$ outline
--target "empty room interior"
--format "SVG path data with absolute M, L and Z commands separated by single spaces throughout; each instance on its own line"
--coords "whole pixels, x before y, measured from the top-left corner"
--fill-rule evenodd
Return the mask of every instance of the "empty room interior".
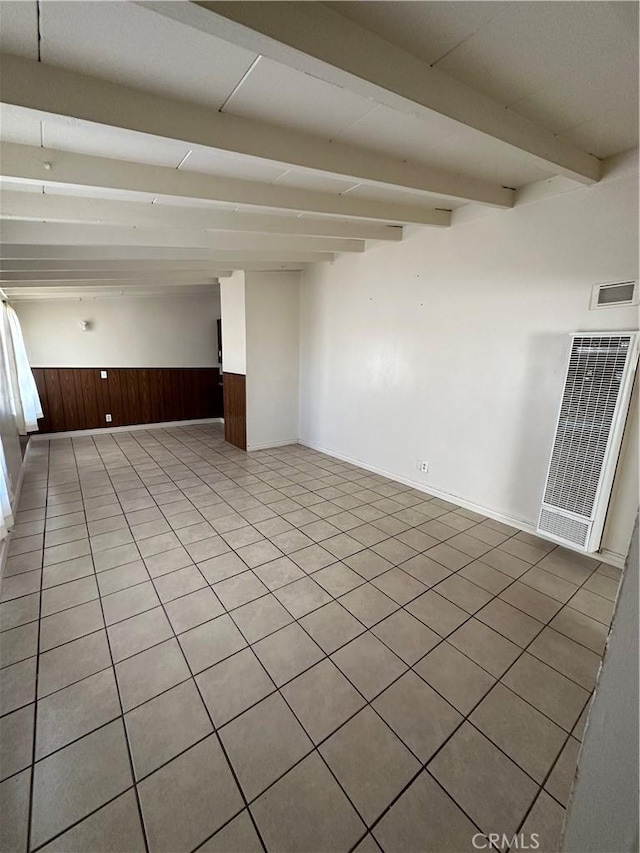
M 638 850 L 638 354 L 638 2 L 385 0 L 255 2 L 0 0 L 0 852 L 15 853 L 458 853 L 533 850 L 543 853 L 631 853 Z

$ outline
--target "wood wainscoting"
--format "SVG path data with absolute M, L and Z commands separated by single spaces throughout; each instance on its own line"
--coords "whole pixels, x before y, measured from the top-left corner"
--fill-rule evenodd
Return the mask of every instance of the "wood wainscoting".
M 225 424 L 225 440 L 241 449 L 246 451 L 246 379 L 245 375 L 224 372 L 223 376 Z
M 218 417 L 223 417 L 223 404 L 219 370 L 214 368 L 76 368 L 34 367 L 33 372 L 45 417 L 39 421 L 40 431 L 44 433 Z M 106 414 L 111 414 L 111 422 L 107 422 Z M 101 378 L 101 371 L 106 371 L 106 378 Z

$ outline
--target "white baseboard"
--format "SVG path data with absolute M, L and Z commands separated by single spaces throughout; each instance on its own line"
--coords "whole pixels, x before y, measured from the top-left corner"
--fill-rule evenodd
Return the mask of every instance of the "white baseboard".
M 299 443 L 297 438 L 290 438 L 292 439 L 282 440 L 274 442 L 261 443 L 257 444 L 247 444 L 247 452 L 254 451 L 288 446 Z
M 223 418 L 205 418 L 203 419 L 198 419 L 140 424 L 107 428 L 100 428 L 31 435 L 30 440 L 35 441 L 53 440 L 61 438 L 67 438 L 80 437 L 90 435 L 99 435 L 133 431 L 167 428 L 216 423 L 224 423 Z
M 627 556 L 607 549 L 603 549 L 598 554 L 602 561 L 621 569 L 625 569 Z
M 532 523 L 522 518 L 506 514 L 500 511 L 473 502 L 451 493 L 431 487 L 427 487 L 424 483 L 416 481 L 368 464 L 359 459 L 353 458 L 324 447 L 315 444 L 299 437 L 298 443 L 348 463 L 401 483 L 431 496 L 440 498 L 528 533 L 553 542 L 554 546 L 558 543 L 541 534 Z M 619 568 L 624 568 L 626 556 L 605 550 L 594 554 L 585 554 L 581 551 L 577 552 L 593 559 L 598 562 L 604 561 Z

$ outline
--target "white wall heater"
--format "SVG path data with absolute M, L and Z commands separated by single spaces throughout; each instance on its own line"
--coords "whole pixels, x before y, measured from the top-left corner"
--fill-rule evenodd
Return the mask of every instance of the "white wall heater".
M 594 552 L 599 549 L 629 405 L 638 358 L 639 336 L 637 332 L 604 333 L 603 332 L 572 334 L 571 351 L 537 530 L 547 537 L 569 547 L 586 552 Z

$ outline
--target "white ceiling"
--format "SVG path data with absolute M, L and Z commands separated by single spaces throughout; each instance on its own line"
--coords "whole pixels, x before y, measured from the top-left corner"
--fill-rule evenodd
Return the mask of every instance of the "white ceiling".
M 518 188 L 555 174 L 528 154 L 441 115 L 417 115 L 393 109 L 130 3 L 46 0 L 30 0 L 2 3 L 1 50 L 234 115 L 310 134 L 323 143 L 342 142 L 401 161 L 448 170 L 505 187 Z M 323 4 L 449 75 L 602 159 L 638 145 L 638 71 L 637 2 L 435 2 L 358 1 Z M 464 203 L 458 199 L 338 177 L 272 161 L 14 107 L 1 107 L 0 139 L 12 142 L 330 194 L 330 196 L 451 209 Z M 112 198 L 286 216 L 305 215 L 303 210 L 220 204 L 146 193 L 126 193 L 108 189 L 3 183 L 4 188 L 81 196 Z
M 334 2 L 325 5 L 398 45 L 456 79 L 475 88 L 509 108 L 585 148 L 590 153 L 603 159 L 638 145 L 638 2 L 572 2 L 565 0 L 542 0 L 538 2 L 402 2 L 367 2 Z M 603 132 L 608 124 L 609 134 Z

